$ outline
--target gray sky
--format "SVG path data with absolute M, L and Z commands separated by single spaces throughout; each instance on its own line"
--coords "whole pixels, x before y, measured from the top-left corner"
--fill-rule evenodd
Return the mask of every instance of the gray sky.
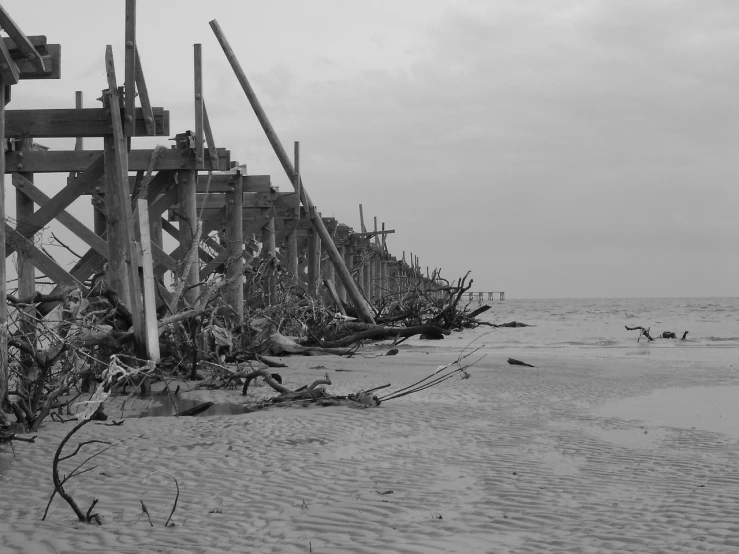
M 388 237 L 391 253 L 414 252 L 423 266 L 440 267 L 448 279 L 472 270 L 476 290 L 505 290 L 509 297 L 739 296 L 738 220 L 739 80 L 739 2 L 732 0 L 517 0 L 483 1 L 436 0 L 192 1 L 138 1 L 138 43 L 152 103 L 170 110 L 172 134 L 193 128 L 192 43 L 204 44 L 205 97 L 218 146 L 225 147 L 254 174 L 270 174 L 283 191 L 291 189 L 207 22 L 218 19 L 288 152 L 299 139 L 304 182 L 320 212 L 359 229 L 358 203 L 370 224 L 374 215 L 397 233 Z M 61 81 L 26 81 L 15 87 L 9 108 L 72 107 L 75 90 L 83 90 L 89 108 L 105 86 L 104 45 L 114 45 L 119 79 L 123 77 L 124 1 L 11 0 L 3 3 L 26 34 L 46 34 L 50 42 L 62 44 L 63 71 Z M 161 139 L 138 139 L 141 148 L 167 143 Z M 63 141 L 42 141 L 55 148 L 67 147 Z

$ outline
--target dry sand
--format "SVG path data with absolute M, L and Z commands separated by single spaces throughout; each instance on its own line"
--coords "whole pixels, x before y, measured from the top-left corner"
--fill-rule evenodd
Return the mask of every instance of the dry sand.
M 110 439 L 116 446 L 95 460 L 97 468 L 67 485 L 84 510 L 95 497 L 104 526 L 79 524 L 68 507 L 57 497 L 45 522 L 40 521 L 51 490 L 51 461 L 56 445 L 73 424 L 46 423 L 35 444 L 16 443 L 16 459 L 5 444 L 0 449 L 0 553 L 83 552 L 308 552 L 407 553 L 450 552 L 532 553 L 539 552 L 739 552 L 739 423 L 717 422 L 737 410 L 722 391 L 739 382 L 732 369 L 720 364 L 657 360 L 633 351 L 617 359 L 590 354 L 573 356 L 552 352 L 517 353 L 538 368 L 509 367 L 504 360 L 515 353 L 497 349 L 471 370 L 471 379 L 452 381 L 368 411 L 342 407 L 277 409 L 251 414 L 187 418 L 130 418 L 119 428 L 90 423 L 79 432 L 79 440 Z M 394 357 L 347 359 L 323 356 L 288 359 L 291 369 L 281 370 L 288 385 L 301 385 L 328 372 L 335 384 L 330 389 L 341 394 L 390 382 L 396 387 L 410 383 L 457 356 L 452 347 L 406 346 Z M 167 475 L 144 476 L 159 468 L 175 475 L 182 489 L 172 528 L 163 527 L 174 501 L 174 484 Z M 205 400 L 241 402 L 237 391 L 199 391 L 186 394 Z M 141 516 L 141 499 L 147 504 L 154 526 Z M 380 347 L 364 351 L 368 356 L 384 350 Z

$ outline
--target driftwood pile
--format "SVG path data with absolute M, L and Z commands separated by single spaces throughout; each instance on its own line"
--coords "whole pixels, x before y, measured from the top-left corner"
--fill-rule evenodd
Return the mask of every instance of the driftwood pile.
M 396 345 L 413 336 L 439 340 L 453 331 L 482 324 L 474 318 L 488 307 L 469 313 L 461 300 L 472 284 L 469 274 L 451 283 L 437 275 L 435 281 L 410 279 L 374 302 L 375 324 L 366 324 L 306 293 L 304 288 L 282 270 L 276 259 L 257 255 L 242 260 L 246 281 L 243 323 L 237 320 L 236 311 L 223 300 L 227 279 L 219 274 L 200 284 L 201 294 L 192 305 L 185 300 L 184 279 L 176 280 L 174 293 L 168 293 L 162 282 L 157 283 L 161 292 L 157 305 L 161 361 L 154 363 L 135 357 L 131 311 L 109 286 L 102 272 L 86 283 L 86 293 L 75 287 L 59 287 L 47 294 L 37 293 L 28 299 L 7 295 L 9 318 L 9 375 L 6 392 L 0 386 L 0 429 L 36 432 L 45 418 L 71 416 L 70 405 L 92 393 L 112 367 L 116 373 L 109 387 L 118 389 L 130 386 L 146 394 L 153 382 L 177 378 L 204 381 L 206 374 L 212 375 L 209 386 L 227 386 L 239 381 L 228 368 L 248 364 L 249 372 L 276 364 L 269 356 L 328 354 L 352 356 L 361 345 L 370 341 L 392 339 Z M 265 291 L 272 285 L 277 294 L 269 304 Z

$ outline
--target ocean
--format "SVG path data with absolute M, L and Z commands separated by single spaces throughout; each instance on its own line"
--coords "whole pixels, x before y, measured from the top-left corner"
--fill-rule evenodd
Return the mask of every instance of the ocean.
M 665 331 L 675 332 L 677 340 L 659 339 L 649 345 L 653 348 L 739 348 L 739 298 L 625 298 L 621 299 L 544 299 L 489 301 L 491 309 L 480 316 L 480 320 L 498 324 L 516 320 L 536 327 L 499 329 L 496 333 L 505 333 L 505 343 L 530 348 L 633 348 L 637 343 L 640 331 L 627 331 L 624 326 L 652 328 L 650 333 L 655 339 Z M 686 330 L 688 334 L 685 342 L 679 339 Z M 642 337 L 638 344 L 647 342 Z M 474 302 L 470 308 L 478 306 Z

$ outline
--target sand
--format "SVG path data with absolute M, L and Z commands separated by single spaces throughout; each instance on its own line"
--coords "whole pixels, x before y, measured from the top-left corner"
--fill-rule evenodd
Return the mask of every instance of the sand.
M 79 440 L 107 439 L 116 446 L 94 460 L 97 469 L 70 482 L 68 489 L 84 509 L 96 497 L 103 526 L 80 524 L 61 499 L 54 500 L 47 521 L 40 521 L 51 491 L 51 460 L 58 443 L 73 424 L 46 422 L 35 444 L 16 443 L 16 459 L 5 444 L 0 449 L 0 553 L 83 552 L 304 552 L 409 553 L 448 552 L 572 553 L 577 552 L 739 552 L 739 423 L 722 420 L 736 413 L 736 404 L 726 400 L 739 384 L 733 369 L 712 361 L 701 364 L 655 359 L 637 351 L 619 357 L 539 351 L 517 352 L 497 349 L 471 370 L 469 380 L 454 379 L 428 390 L 363 411 L 344 407 L 273 409 L 258 413 L 189 418 L 162 417 L 128 418 L 120 428 L 90 423 L 79 432 Z M 410 383 L 459 355 L 451 339 L 443 346 L 407 345 L 395 357 L 372 357 L 384 348 L 365 349 L 365 358 L 347 359 L 325 356 L 286 359 L 292 368 L 282 371 L 287 385 L 300 385 L 328 373 L 338 394 L 392 382 L 397 387 Z M 219 402 L 241 402 L 238 391 L 194 391 L 184 395 Z M 164 528 L 176 493 L 172 479 L 162 473 L 143 479 L 154 470 L 166 470 L 178 479 L 181 491 L 172 527 Z M 514 355 L 538 366 L 530 369 L 505 364 L 506 357 Z M 141 513 L 141 499 L 148 507 L 154 526 Z

